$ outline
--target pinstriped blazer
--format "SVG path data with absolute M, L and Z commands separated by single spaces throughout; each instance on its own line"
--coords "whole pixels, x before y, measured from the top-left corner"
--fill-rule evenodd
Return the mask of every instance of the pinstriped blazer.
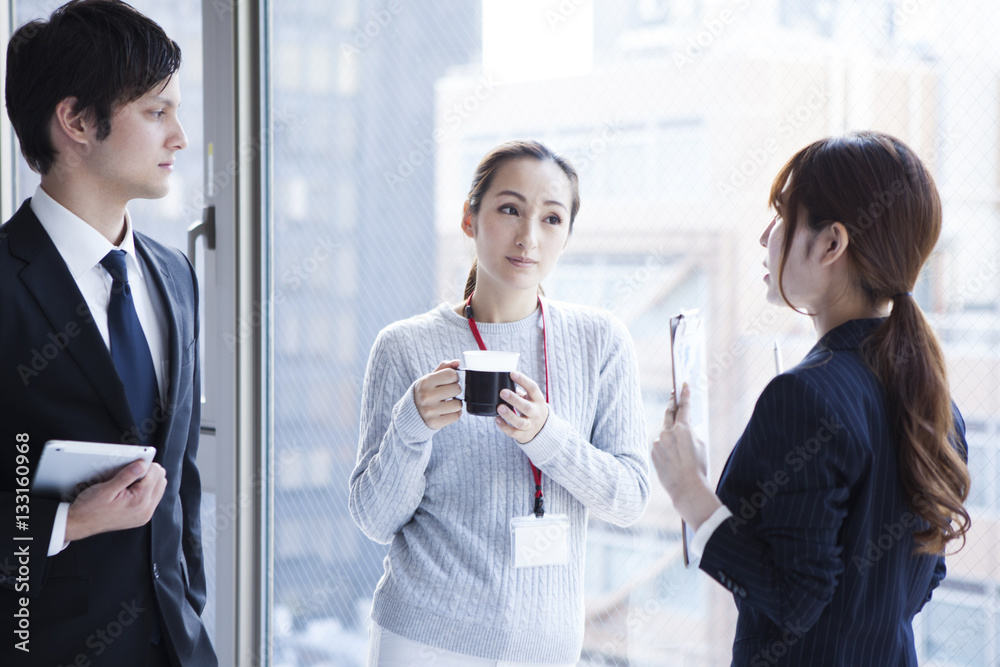
M 897 472 L 897 459 L 887 420 L 883 387 L 858 354 L 858 345 L 883 319 L 852 320 L 826 333 L 798 366 L 773 379 L 761 394 L 749 423 L 726 464 L 716 493 L 733 514 L 709 538 L 699 567 L 732 591 L 739 611 L 732 665 L 755 667 L 786 666 L 898 667 L 917 666 L 912 621 L 945 575 L 944 557 L 914 555 L 913 529 L 926 526 L 911 510 Z M 954 408 L 960 451 L 967 452 L 964 421 Z

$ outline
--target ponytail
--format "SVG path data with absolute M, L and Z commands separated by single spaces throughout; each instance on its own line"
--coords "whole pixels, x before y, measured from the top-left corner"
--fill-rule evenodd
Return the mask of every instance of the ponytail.
M 802 149 L 784 166 L 772 184 L 770 202 L 773 207 L 792 212 L 787 217 L 777 284 L 782 287 L 783 258 L 790 252 L 791 242 L 800 224 L 814 233 L 838 220 L 848 230 L 848 267 L 854 284 L 873 309 L 891 301 L 893 305 L 889 318 L 862 343 L 860 353 L 885 388 L 887 414 L 896 446 L 898 475 L 910 508 L 923 522 L 914 529 L 917 553 L 941 554 L 948 542 L 961 538 L 963 547 L 971 522 L 964 505 L 970 486 L 966 451 L 955 451 L 960 444 L 956 431 L 943 352 L 937 339 L 910 292 L 940 236 L 942 217 L 940 197 L 931 175 L 915 153 L 900 140 L 880 132 L 862 131 L 821 140 Z
M 972 521 L 964 506 L 970 487 L 966 450 L 959 452 L 943 354 L 937 338 L 913 297 L 906 293 L 896 296 L 889 318 L 862 344 L 861 354 L 886 389 L 890 429 L 897 437 L 898 468 L 908 504 L 929 526 L 914 533 L 918 553 L 940 554 L 950 540 L 961 539 L 963 545 Z
M 475 290 L 477 277 L 478 265 L 478 261 L 474 258 L 464 289 L 463 300 L 468 300 Z

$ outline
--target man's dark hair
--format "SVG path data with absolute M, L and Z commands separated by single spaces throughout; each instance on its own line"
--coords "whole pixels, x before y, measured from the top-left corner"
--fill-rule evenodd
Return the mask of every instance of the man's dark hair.
M 69 97 L 76 97 L 74 112 L 92 114 L 98 128 L 98 140 L 104 140 L 111 133 L 111 117 L 120 107 L 141 97 L 178 70 L 181 62 L 181 50 L 159 25 L 127 4 L 118 0 L 72 0 L 53 12 L 47 21 L 35 20 L 20 27 L 11 38 L 7 49 L 6 106 L 9 117 L 18 137 L 23 155 L 31 168 L 41 174 L 47 173 L 54 163 L 55 153 L 50 134 L 50 122 L 57 103 Z

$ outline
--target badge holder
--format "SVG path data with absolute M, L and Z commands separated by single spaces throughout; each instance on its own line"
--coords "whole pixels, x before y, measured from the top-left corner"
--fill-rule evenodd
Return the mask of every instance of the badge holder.
M 526 516 L 511 518 L 511 532 L 512 560 L 514 568 L 521 568 L 568 564 L 568 544 L 569 520 L 567 515 L 546 514 L 540 517 L 533 514 Z
M 534 507 L 532 515 L 511 518 L 511 555 L 514 568 L 519 568 L 568 565 L 568 544 L 569 522 L 568 515 L 544 514 L 541 471 L 529 460 L 534 481 L 535 494 L 533 497 Z M 544 307 L 540 296 L 538 302 L 541 317 L 545 374 L 545 389 L 546 403 L 549 399 L 549 366 L 548 362 Z M 486 351 L 486 346 L 475 322 L 471 305 L 473 294 L 470 294 L 465 303 L 465 314 L 470 329 L 481 351 Z

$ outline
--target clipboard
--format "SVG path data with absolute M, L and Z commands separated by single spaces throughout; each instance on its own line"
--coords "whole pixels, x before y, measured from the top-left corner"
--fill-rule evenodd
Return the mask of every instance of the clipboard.
M 706 339 L 704 322 L 697 309 L 683 311 L 670 319 L 671 354 L 673 387 L 675 396 L 679 396 L 681 389 L 686 382 L 689 386 L 691 406 L 690 412 L 691 426 L 697 437 L 706 444 L 706 466 L 708 447 L 708 423 L 706 375 Z M 689 539 L 689 529 L 682 519 L 681 531 L 682 535 L 683 561 L 686 568 L 691 564 L 688 549 Z

